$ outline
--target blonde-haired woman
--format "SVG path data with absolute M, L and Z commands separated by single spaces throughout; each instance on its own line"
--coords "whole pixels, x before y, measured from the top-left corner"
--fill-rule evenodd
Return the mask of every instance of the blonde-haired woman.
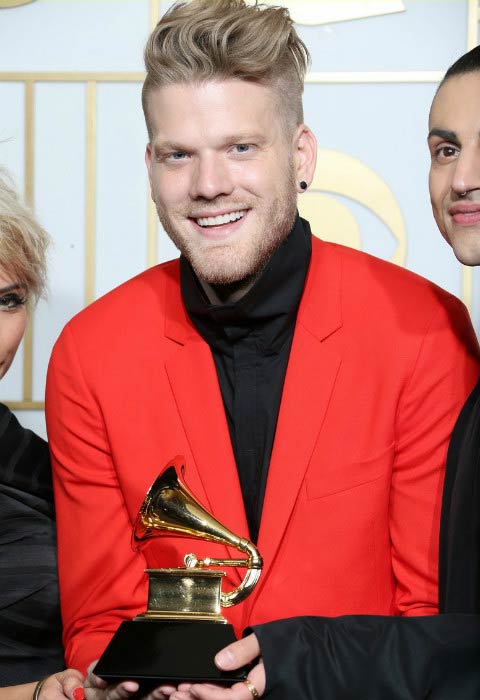
M 52 487 L 48 448 L 46 442 L 29 430 L 22 428 L 9 409 L 0 402 L 0 687 L 0 700 L 54 700 L 67 696 L 74 700 L 81 700 L 82 675 L 75 670 L 59 671 L 64 667 L 56 564 L 56 544 Z M 48 236 L 17 196 L 4 173 L 0 172 L 0 379 L 4 376 L 11 364 L 24 333 L 29 312 L 45 289 Z

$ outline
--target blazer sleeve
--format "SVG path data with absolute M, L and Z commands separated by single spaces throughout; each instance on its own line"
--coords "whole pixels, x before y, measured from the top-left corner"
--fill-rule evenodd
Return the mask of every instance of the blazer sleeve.
M 388 514 L 392 567 L 396 588 L 393 610 L 395 614 L 411 616 L 435 614 L 438 610 L 438 555 L 439 527 L 443 484 L 447 450 L 452 428 L 464 402 L 478 376 L 478 344 L 465 306 L 455 297 L 445 295 L 443 303 L 438 305 L 422 338 L 401 392 L 396 410 L 395 431 L 396 435 Z
M 473 700 L 480 697 L 480 615 L 442 615 L 413 618 L 370 616 L 348 616 L 336 618 L 302 617 L 281 620 L 250 628 L 258 637 L 266 673 L 266 688 L 264 697 L 273 700 L 300 697 L 304 700 L 386 700 Z
M 88 664 L 99 657 L 121 622 L 132 617 L 143 608 L 147 595 L 143 574 L 142 555 L 132 551 L 130 541 L 132 526 L 114 464 L 107 430 L 95 395 L 85 379 L 73 331 L 67 326 L 57 342 L 50 362 L 47 381 L 46 415 L 53 470 L 58 536 L 58 560 L 61 604 L 64 627 L 63 637 L 67 664 L 84 671 Z

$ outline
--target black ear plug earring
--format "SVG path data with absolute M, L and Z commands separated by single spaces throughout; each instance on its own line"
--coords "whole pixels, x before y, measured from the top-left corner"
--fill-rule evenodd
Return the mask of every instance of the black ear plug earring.
M 299 184 L 301 189 L 304 190 L 306 190 L 308 186 L 306 181 L 301 180 Z

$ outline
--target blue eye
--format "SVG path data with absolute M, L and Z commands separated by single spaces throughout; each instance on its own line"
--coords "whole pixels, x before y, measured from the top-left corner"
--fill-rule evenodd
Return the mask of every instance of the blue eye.
M 250 144 L 236 144 L 235 147 L 237 151 L 237 152 L 242 153 L 248 152 L 249 151 L 251 147 Z

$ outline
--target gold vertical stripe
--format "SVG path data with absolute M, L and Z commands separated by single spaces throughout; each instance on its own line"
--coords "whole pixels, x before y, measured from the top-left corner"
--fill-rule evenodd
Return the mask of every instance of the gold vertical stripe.
M 160 4 L 159 0 L 150 0 L 150 28 L 151 32 L 154 29 L 160 18 Z
M 467 45 L 466 49 L 469 50 L 478 45 L 478 35 L 480 15 L 479 4 L 478 0 L 468 0 L 467 36 Z M 471 313 L 473 298 L 473 272 L 471 267 L 467 266 L 462 266 L 462 281 L 461 285 L 462 293 L 462 299 Z
M 479 0 L 468 0 L 468 8 L 467 31 L 467 51 L 478 45 L 478 25 L 480 18 Z
M 34 114 L 35 104 L 34 85 L 33 81 L 25 81 L 25 98 L 24 115 L 25 119 L 24 132 L 24 183 L 25 201 L 32 208 L 34 204 Z M 33 317 L 31 316 L 28 323 L 25 334 L 23 344 L 23 401 L 31 401 L 33 393 Z
M 86 144 L 85 221 L 85 306 L 95 299 L 95 240 L 96 208 L 95 204 L 96 182 L 96 82 L 88 81 L 86 88 Z
M 150 192 L 148 192 L 147 213 L 147 266 L 150 267 L 158 263 L 158 233 L 157 214 L 155 206 L 150 196 Z
M 25 332 L 23 342 L 23 401 L 29 402 L 32 401 L 33 387 L 33 316 L 30 316 Z
M 25 201 L 32 208 L 34 204 L 34 85 L 33 81 L 25 81 L 25 115 L 24 150 L 24 161 L 25 195 Z
M 473 296 L 473 271 L 472 267 L 466 266 L 462 266 L 462 299 L 470 312 L 472 308 Z
M 157 215 L 156 208 L 148 191 L 147 200 L 147 266 L 150 267 L 158 263 L 158 232 Z M 160 4 L 159 0 L 150 0 L 150 31 L 153 31 L 160 18 Z

